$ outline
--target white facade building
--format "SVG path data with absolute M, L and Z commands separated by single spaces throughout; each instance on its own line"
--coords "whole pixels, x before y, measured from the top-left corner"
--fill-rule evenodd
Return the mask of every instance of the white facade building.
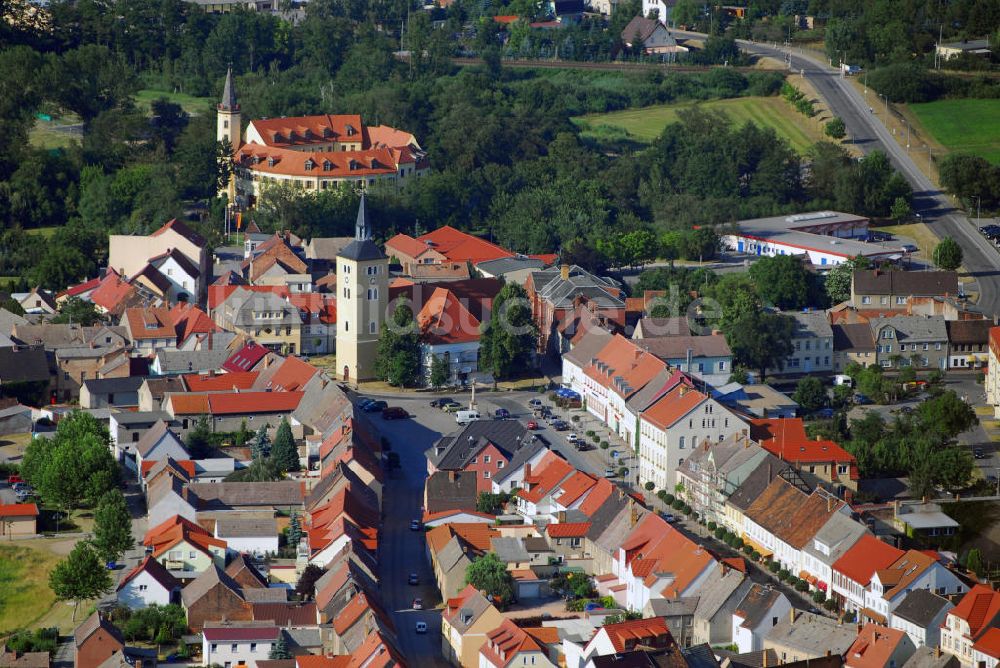
M 257 668 L 257 661 L 267 660 L 272 646 L 277 642 L 281 629 L 269 623 L 255 624 L 246 622 L 227 624 L 220 622 L 207 624 L 203 630 L 202 655 L 202 664 L 207 666 L 218 665 L 227 668 Z

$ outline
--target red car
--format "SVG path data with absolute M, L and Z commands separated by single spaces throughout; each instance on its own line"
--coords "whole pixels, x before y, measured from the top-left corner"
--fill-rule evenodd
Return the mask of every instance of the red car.
M 14 474 L 10 476 L 7 481 L 8 484 L 12 486 L 16 483 L 24 482 L 22 476 Z
M 396 407 L 386 407 L 382 412 L 383 419 L 388 420 L 409 418 L 410 416 L 406 410 L 400 407 Z
M 538 424 L 536 421 L 532 420 L 527 422 L 526 426 L 528 430 L 534 430 L 538 429 Z

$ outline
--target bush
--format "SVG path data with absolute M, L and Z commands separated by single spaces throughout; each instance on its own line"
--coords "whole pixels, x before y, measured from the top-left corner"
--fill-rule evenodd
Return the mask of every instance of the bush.
M 591 433 L 591 439 L 596 443 L 600 442 L 601 441 L 601 437 L 600 435 L 595 433 Z
M 714 531 L 715 538 L 720 541 L 724 539 L 727 530 L 723 527 L 716 527 Z
M 824 608 L 829 611 L 833 611 L 837 610 L 838 606 L 837 601 L 832 598 L 828 598 L 823 604 Z
M 762 556 L 760 552 L 754 549 L 752 549 L 751 554 L 751 559 L 759 562 Z
M 812 595 L 812 599 L 815 603 L 820 604 L 824 604 L 826 600 L 826 594 L 821 590 L 816 590 Z
M 671 505 L 672 509 L 680 511 L 685 505 L 683 500 L 675 498 Z
M 782 568 L 778 572 L 778 578 L 783 582 L 788 581 L 792 574 L 786 569 Z
M 651 481 L 647 481 L 644 485 L 645 490 L 651 492 L 655 489 L 655 483 Z
M 575 423 L 576 423 L 580 421 L 580 416 L 578 415 L 574 415 L 571 417 L 571 421 Z
M 894 102 L 925 102 L 935 99 L 940 96 L 942 91 L 924 67 L 916 63 L 896 63 L 873 70 L 868 74 L 868 85 Z
M 744 544 L 742 548 L 743 553 L 748 556 L 750 556 L 754 551 L 753 547 L 748 544 Z
M 681 510 L 684 514 L 689 516 L 693 514 L 693 510 L 691 506 L 687 504 L 683 504 Z
M 772 560 L 767 562 L 767 566 L 770 572 L 775 574 L 779 573 L 780 569 L 780 565 L 775 561 Z
M 600 448 L 603 450 L 607 450 L 609 447 L 609 442 L 606 440 L 602 440 L 600 443 Z
M 717 527 L 717 524 L 713 521 L 709 521 L 707 524 L 707 528 L 711 531 L 715 531 Z
M 795 582 L 794 587 L 798 592 L 806 592 L 809 588 L 809 584 L 804 580 L 799 579 Z
M 668 492 L 666 492 L 664 498 L 664 502 L 671 505 L 673 504 L 675 500 L 675 496 L 672 494 Z
M 587 430 L 584 434 L 588 437 L 593 437 L 595 434 L 594 430 Z
M 742 550 L 746 544 L 741 537 L 734 536 L 733 546 L 735 549 Z
M 668 495 L 666 491 L 661 489 L 656 494 L 657 497 L 662 501 L 666 502 L 666 498 Z

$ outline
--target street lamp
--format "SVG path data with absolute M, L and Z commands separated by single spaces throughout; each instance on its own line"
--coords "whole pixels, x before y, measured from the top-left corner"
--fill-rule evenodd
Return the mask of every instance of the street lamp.
M 980 227 L 981 223 L 981 196 L 976 196 L 977 202 L 977 227 Z
M 884 100 L 885 104 L 886 123 L 888 123 L 888 100 L 886 95 L 880 93 L 878 96 Z

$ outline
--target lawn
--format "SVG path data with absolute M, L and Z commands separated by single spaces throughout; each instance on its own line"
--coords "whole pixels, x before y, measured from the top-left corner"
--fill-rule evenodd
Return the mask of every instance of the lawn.
M 82 132 L 81 120 L 76 114 L 68 113 L 63 116 L 52 116 L 50 120 L 36 119 L 35 124 L 29 132 L 29 142 L 35 147 L 47 149 L 66 148 L 79 143 Z
M 956 152 L 966 152 L 981 156 L 995 164 L 1000 164 L 1000 99 L 947 99 L 927 103 L 909 104 L 908 109 L 912 111 L 925 131 L 939 143 L 949 150 Z
M 16 629 L 31 627 L 49 613 L 56 601 L 55 596 L 48 586 L 48 575 L 60 557 L 54 553 L 38 545 L 39 540 L 0 544 L 0 636 Z
M 135 98 L 138 107 L 149 112 L 152 102 L 160 98 L 166 98 L 170 101 L 180 105 L 188 114 L 195 115 L 203 114 L 211 111 L 214 103 L 211 98 L 194 96 L 182 93 L 171 92 L 149 89 L 142 89 L 136 93 Z
M 656 138 L 667 124 L 678 121 L 678 111 L 699 105 L 703 108 L 722 111 L 736 124 L 741 125 L 750 120 L 759 126 L 772 129 L 798 152 L 803 154 L 812 144 L 825 139 L 816 121 L 806 118 L 794 110 L 781 97 L 741 97 L 732 99 L 660 105 L 603 114 L 592 114 L 576 118 L 574 122 L 584 129 L 583 136 L 591 136 L 598 139 L 616 135 L 642 143 L 648 143 Z
M 59 227 L 57 226 L 50 226 L 48 227 L 33 228 L 25 230 L 26 234 L 39 236 L 45 239 L 51 238 Z

